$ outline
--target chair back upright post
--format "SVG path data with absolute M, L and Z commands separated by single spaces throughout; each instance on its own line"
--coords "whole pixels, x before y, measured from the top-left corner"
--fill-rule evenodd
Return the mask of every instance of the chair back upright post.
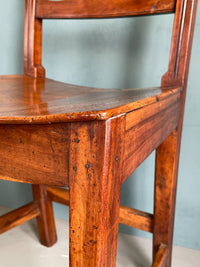
M 181 93 L 179 117 L 177 127 L 164 141 L 156 150 L 156 161 L 155 184 L 154 209 L 153 251 L 154 259 L 155 261 L 160 244 L 165 244 L 168 248 L 168 254 L 166 267 L 170 267 L 172 254 L 173 235 L 175 208 L 176 196 L 178 169 L 180 150 L 182 130 L 184 110 L 186 93 L 190 60 L 193 36 L 197 5 L 198 0 L 177 0 L 172 38 L 170 57 L 168 71 L 163 75 L 162 79 L 161 86 L 180 86 L 182 89 Z M 168 185 L 164 187 L 163 186 L 164 181 Z
M 25 0 L 25 8 L 24 29 L 24 74 L 35 78 L 44 78 L 45 76 L 45 70 L 43 66 L 42 65 L 42 19 L 37 18 L 36 15 L 36 8 L 37 0 Z
M 186 95 L 187 84 L 189 71 L 189 67 L 191 55 L 193 35 L 194 31 L 195 22 L 198 0 L 177 0 L 173 31 L 172 37 L 170 57 L 168 70 L 162 77 L 161 86 L 170 86 L 177 85 L 182 87 L 181 109 L 180 114 L 179 124 L 178 128 L 180 128 L 180 138 L 181 140 L 182 125 L 183 121 L 185 101 Z
M 162 80 L 162 86 L 170 86 L 177 85 L 184 86 L 187 82 L 189 66 L 193 36 L 197 5 L 198 1 L 196 0 L 177 0 L 175 14 L 173 32 L 172 37 L 170 57 L 168 71 L 163 75 Z

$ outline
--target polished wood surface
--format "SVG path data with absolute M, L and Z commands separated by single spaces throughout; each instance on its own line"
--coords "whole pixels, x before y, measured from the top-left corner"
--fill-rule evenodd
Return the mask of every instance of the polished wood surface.
M 168 247 L 166 245 L 162 244 L 160 244 L 156 254 L 155 257 L 154 263 L 153 263 L 152 267 L 165 267 L 166 265 L 168 253 Z
M 124 206 L 121 205 L 120 208 L 119 222 L 122 224 L 128 225 L 128 226 L 140 229 L 141 230 L 146 231 L 152 233 L 153 231 L 153 215 L 149 213 L 138 210 Z
M 47 195 L 50 200 L 53 201 L 57 202 L 61 204 L 69 206 L 70 202 L 69 189 L 55 187 L 49 186 L 48 185 L 46 189 L 47 191 Z
M 52 203 L 53 202 L 49 200 L 46 190 L 46 186 L 42 185 L 32 185 L 33 198 L 38 204 L 40 212 L 39 216 L 37 216 L 37 222 L 41 244 L 42 244 L 48 247 L 54 245 L 57 240 L 57 236 L 56 231 L 54 217 Z
M 0 168 L 0 177 L 6 180 L 10 180 L 30 183 L 35 184 L 45 184 L 61 186 L 68 184 L 68 177 L 67 173 L 68 167 L 68 124 L 47 124 L 42 127 L 38 125 L 18 125 L 0 124 Z
M 178 169 L 180 150 L 182 130 L 186 93 L 192 44 L 195 21 L 197 6 L 197 1 L 189 0 L 187 1 L 177 0 L 177 10 L 174 22 L 174 26 L 172 38 L 172 42 L 168 72 L 163 76 L 161 85 L 166 86 L 166 85 L 179 84 L 183 85 L 183 90 L 181 96 L 179 119 L 177 127 L 157 149 L 156 154 L 155 192 L 154 201 L 154 216 L 155 220 L 153 234 L 154 260 L 158 249 L 161 243 L 168 246 L 168 254 L 166 266 L 171 266 L 174 223 L 175 210 L 176 194 L 178 173 Z
M 70 191 L 70 266 L 107 266 L 114 267 L 116 263 L 117 244 L 119 217 L 122 171 L 124 151 L 124 142 L 125 118 L 123 114 L 114 119 L 100 122 L 96 121 L 88 123 L 76 123 L 71 126 L 71 130 L 70 151 L 75 153 L 70 153 L 69 185 Z
M 11 229 L 36 217 L 40 215 L 40 211 L 37 202 L 32 202 L 28 204 L 25 204 L 27 205 L 21 207 L 1 216 L 0 217 L 0 234 L 1 234 Z
M 65 0 L 61 1 L 43 0 L 37 0 L 38 4 L 36 10 L 36 17 L 41 18 L 92 18 L 96 17 L 98 18 L 113 17 L 130 16 L 150 14 L 165 13 L 174 12 L 175 8 L 175 0 L 161 0 L 163 1 L 155 0 L 113 0 L 112 3 L 108 0 L 94 0 L 96 1 L 88 0 L 77 0 L 73 1 Z
M 129 176 L 153 151 L 155 147 L 159 146 L 164 139 L 176 128 L 178 121 L 179 117 L 180 105 L 180 93 L 178 89 L 175 94 L 171 94 L 169 98 L 158 101 L 156 103 L 128 113 L 126 117 L 125 147 L 125 155 L 124 170 L 124 174 L 122 182 L 124 182 Z M 137 157 L 134 156 L 137 154 Z
M 30 124 L 39 123 L 44 123 L 67 122 L 85 120 L 104 120 L 108 118 L 132 111 L 170 97 L 180 91 L 180 87 L 147 88 L 145 89 L 98 89 L 67 84 L 47 79 L 36 79 L 22 75 L 12 76 L 0 76 L 0 93 L 4 100 L 0 107 L 0 124 L 11 123 L 26 123 Z
M 24 74 L 27 75 L 34 77 L 45 77 L 45 70 L 41 64 L 42 64 L 42 21 L 41 19 L 37 19 L 35 15 L 36 9 L 36 1 L 38 0 L 25 0 L 25 7 L 24 28 Z
M 190 61 L 192 46 L 193 37 L 195 22 L 198 1 L 190 0 L 177 0 L 177 8 L 176 15 L 174 19 L 174 25 L 172 37 L 172 42 L 170 56 L 168 71 L 162 76 L 162 80 L 161 85 L 163 86 L 167 86 L 175 84 L 184 85 L 184 92 L 183 99 L 185 99 L 185 95 L 187 86 L 188 73 Z M 184 109 L 184 105 L 182 105 L 182 113 Z
M 113 111 L 116 115 L 128 113 L 124 118 L 126 126 L 124 133 L 124 149 L 125 161 L 121 170 L 123 183 L 129 176 L 156 147 L 176 128 L 180 106 L 180 100 L 181 88 L 166 88 L 161 90 L 160 88 L 146 89 L 108 90 L 72 86 L 46 79 L 46 84 L 42 79 L 34 79 L 28 77 L 21 76 L 8 79 L 2 79 L 4 86 L 1 86 L 6 90 L 1 89 L 5 96 L 5 100 L 0 110 L 0 114 L 5 104 L 6 110 L 14 110 L 5 118 L 0 116 L 0 129 L 2 136 L 0 140 L 0 154 L 2 159 L 0 162 L 0 176 L 7 180 L 18 181 L 36 184 L 44 184 L 62 186 L 69 186 L 69 176 L 70 140 L 74 140 L 70 129 L 76 121 L 92 121 L 97 117 L 99 121 L 111 116 L 114 120 Z M 66 103 L 65 106 L 58 105 L 59 111 L 62 107 L 62 113 L 51 115 L 49 110 L 55 110 L 54 104 L 54 100 Z M 97 108 L 107 107 L 112 104 L 121 106 L 99 112 Z M 74 113 L 64 113 L 71 109 L 74 110 Z M 19 114 L 28 114 L 30 116 L 23 116 L 19 117 Z M 127 105 L 122 105 L 122 103 L 130 101 Z M 81 111 L 90 108 L 91 111 Z M 12 120 L 12 125 L 7 123 Z M 38 123 L 43 123 L 42 128 Z M 19 82 L 14 86 L 16 80 Z M 16 97 L 18 92 L 20 97 Z M 13 83 L 6 82 L 11 80 Z M 157 91 L 158 95 L 154 95 Z M 144 135 L 146 139 L 144 143 Z
M 141 229 L 142 230 L 153 233 L 153 215 L 145 212 L 124 206 L 120 205 L 119 222 L 119 223 L 128 225 L 129 226 Z M 49 186 L 48 186 L 46 190 L 47 190 L 47 195 L 50 200 L 53 201 L 57 202 L 61 204 L 69 206 L 70 204 L 70 190 L 65 188 L 60 188 Z
M 118 224 L 121 222 L 153 233 L 153 267 L 171 267 L 171 262 L 175 205 L 178 167 L 185 98 L 197 2 L 197 0 L 129 1 L 116 0 L 112 1 L 85 1 L 70 1 L 26 0 L 25 11 L 24 58 L 24 75 L 0 76 L 0 94 L 1 98 L 0 115 L 0 178 L 5 180 L 31 183 L 33 187 L 34 206 L 30 207 L 37 219 L 41 243 L 49 247 L 57 241 L 52 206 L 52 201 L 70 204 L 70 267 L 86 266 L 91 267 L 114 267 L 116 263 Z M 45 70 L 42 66 L 42 18 L 72 18 L 125 16 L 169 12 L 175 12 L 171 51 L 168 71 L 162 78 L 161 87 L 142 89 L 98 89 L 72 85 L 50 80 L 45 77 Z M 120 206 L 120 193 L 121 185 L 128 177 L 148 156 L 156 148 L 155 194 L 153 215 L 127 207 Z M 24 213 L 30 208 L 22 209 L 0 218 L 2 232 L 32 217 Z M 66 195 L 64 189 L 58 190 L 44 185 L 69 186 L 70 194 Z

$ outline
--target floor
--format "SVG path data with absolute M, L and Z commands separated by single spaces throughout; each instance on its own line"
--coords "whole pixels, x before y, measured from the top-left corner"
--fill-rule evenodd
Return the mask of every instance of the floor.
M 1 235 L 0 240 L 0 267 L 60 267 L 68 266 L 69 259 L 68 256 L 68 242 L 66 242 L 69 227 L 68 222 L 61 219 L 56 218 L 56 223 L 58 238 L 58 242 L 53 247 L 49 248 L 41 246 L 38 240 L 38 237 L 35 219 L 21 225 Z M 117 267 L 151 267 L 151 252 L 152 248 L 150 240 L 119 233 L 119 237 L 117 261 Z M 200 251 L 192 250 L 176 246 L 174 246 L 172 267 L 196 267 L 200 266 Z M 0 206 L 0 215 L 8 211 L 8 209 Z

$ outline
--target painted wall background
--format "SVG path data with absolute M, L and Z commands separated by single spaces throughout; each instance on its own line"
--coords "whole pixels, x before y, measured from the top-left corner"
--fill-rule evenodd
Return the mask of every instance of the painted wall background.
M 44 43 L 43 64 L 46 68 L 48 77 L 67 82 L 90 86 L 115 88 L 126 87 L 140 87 L 159 86 L 161 76 L 167 69 L 171 35 L 170 34 L 173 24 L 172 15 L 164 15 L 164 16 L 129 18 L 106 20 L 65 21 L 51 20 L 44 22 Z M 200 184 L 200 144 L 199 140 L 200 134 L 200 83 L 199 79 L 200 73 L 200 4 L 197 11 L 197 18 L 191 62 L 186 105 L 180 161 L 175 224 L 174 243 L 178 245 L 195 249 L 200 249 L 200 196 L 199 192 Z M 23 73 L 23 35 L 24 1 L 18 0 L 0 1 L 0 74 L 8 74 Z M 135 172 L 122 186 L 122 204 L 150 212 L 153 212 L 154 161 L 155 157 L 154 152 Z M 0 205 L 10 206 L 15 208 L 31 200 L 32 196 L 30 185 L 0 181 Z M 151 237 L 151 235 L 138 230 L 120 225 L 120 231 L 140 236 Z M 68 208 L 55 203 L 55 215 L 62 218 L 68 218 Z

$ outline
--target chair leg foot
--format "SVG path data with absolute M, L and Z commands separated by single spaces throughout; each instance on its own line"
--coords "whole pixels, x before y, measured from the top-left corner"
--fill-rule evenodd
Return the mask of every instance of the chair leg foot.
M 53 213 L 52 203 L 49 199 L 48 201 L 46 190 L 46 186 L 40 185 L 32 185 L 33 196 L 34 200 L 38 202 L 40 211 L 40 214 L 37 218 L 37 222 L 40 239 L 41 244 L 45 246 L 49 247 L 55 244 L 57 240 L 57 236 L 56 231 L 54 218 Z
M 172 246 L 173 240 L 174 217 L 175 209 L 176 193 L 177 183 L 178 163 L 179 159 L 180 137 L 179 139 L 177 131 L 174 131 L 158 148 L 156 152 L 156 165 L 155 186 L 154 219 L 154 227 L 153 232 L 154 236 L 153 241 L 153 253 L 154 259 L 160 244 L 164 244 L 168 246 L 168 257 L 166 267 L 170 267 L 171 265 Z

